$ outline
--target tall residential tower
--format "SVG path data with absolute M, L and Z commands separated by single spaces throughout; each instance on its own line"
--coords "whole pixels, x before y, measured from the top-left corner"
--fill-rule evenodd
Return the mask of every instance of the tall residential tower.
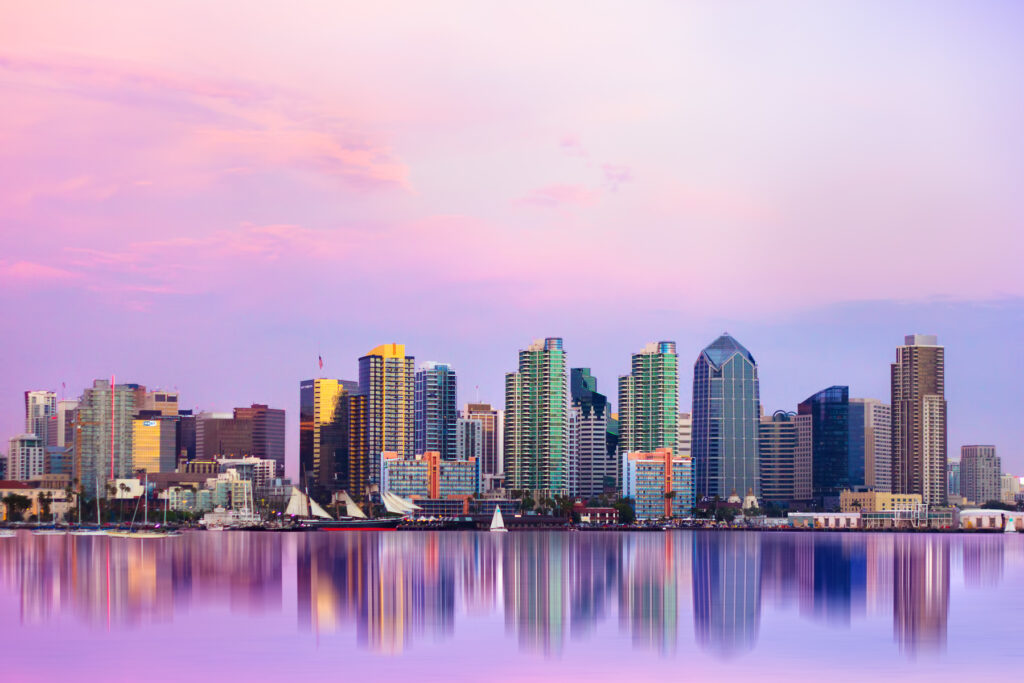
M 947 406 L 944 394 L 944 347 L 938 345 L 936 336 L 914 334 L 905 337 L 905 344 L 897 348 L 897 360 L 891 366 L 892 452 L 892 492 L 920 494 L 924 503 L 942 506 L 947 505 Z

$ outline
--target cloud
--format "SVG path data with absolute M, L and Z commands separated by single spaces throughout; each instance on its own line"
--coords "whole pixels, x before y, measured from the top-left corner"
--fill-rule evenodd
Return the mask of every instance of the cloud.
M 15 282 L 29 282 L 34 284 L 45 283 L 62 284 L 79 277 L 79 274 L 66 269 L 28 261 L 18 261 L 10 264 L 0 261 L 0 279 Z
M 630 168 L 626 166 L 609 164 L 602 164 L 601 168 L 605 181 L 606 187 L 613 192 L 618 190 L 619 186 L 632 180 L 633 176 Z
M 597 194 L 586 186 L 565 184 L 556 184 L 538 188 L 519 200 L 520 203 L 542 207 L 553 208 L 568 206 L 585 206 L 594 204 L 597 200 Z

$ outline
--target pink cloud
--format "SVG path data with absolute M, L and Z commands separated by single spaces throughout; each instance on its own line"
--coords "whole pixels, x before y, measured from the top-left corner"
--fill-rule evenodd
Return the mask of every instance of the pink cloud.
M 18 282 L 45 283 L 61 284 L 78 277 L 78 274 L 66 269 L 28 261 L 18 261 L 11 264 L 0 262 L 0 279 Z

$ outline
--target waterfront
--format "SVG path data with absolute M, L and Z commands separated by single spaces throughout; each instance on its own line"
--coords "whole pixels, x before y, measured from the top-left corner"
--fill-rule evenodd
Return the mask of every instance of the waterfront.
M 0 617 L 4 626 L 4 674 L 42 680 L 202 680 L 227 671 L 247 680 L 277 681 L 298 675 L 332 679 L 353 675 L 378 679 L 613 680 L 699 675 L 780 679 L 802 672 L 838 680 L 924 676 L 945 680 L 1004 675 L 1021 665 L 1024 640 L 1017 617 L 1024 609 L 1024 536 L 992 535 L 875 534 L 679 531 L 662 533 L 516 533 L 500 535 L 473 532 L 187 533 L 179 538 L 150 541 L 89 537 L 20 535 L 0 541 Z

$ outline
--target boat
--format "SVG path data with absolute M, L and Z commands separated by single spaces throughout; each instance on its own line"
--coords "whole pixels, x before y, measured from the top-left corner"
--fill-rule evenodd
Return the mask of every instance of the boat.
M 504 524 L 500 506 L 496 505 L 489 530 L 492 532 L 507 532 L 508 530 Z
M 96 490 L 96 494 L 95 498 L 97 519 L 95 526 L 79 526 L 70 530 L 69 534 L 75 536 L 103 536 L 108 535 L 102 526 L 99 498 L 99 485 L 97 479 Z M 81 495 L 78 495 L 79 513 L 79 522 L 81 519 Z
M 388 511 L 400 516 L 377 518 L 368 518 L 346 491 L 341 491 L 340 495 L 346 506 L 346 517 L 334 519 L 312 500 L 306 497 L 312 513 L 317 518 L 301 520 L 301 523 L 311 528 L 330 531 L 349 530 L 394 530 L 405 521 L 405 515 L 419 507 L 403 498 L 388 493 L 382 494 L 382 499 Z M 293 499 L 297 490 L 293 488 Z M 293 507 L 290 501 L 289 510 Z M 286 514 L 293 514 L 287 511 Z
M 204 527 L 208 531 L 225 531 L 225 526 L 221 524 L 209 524 Z
M 62 536 L 67 534 L 67 530 L 55 527 L 44 527 L 42 528 L 37 528 L 32 531 L 33 535 L 42 536 Z
M 0 529 L 0 538 L 9 538 L 16 537 L 16 532 L 11 529 Z
M 1017 533 L 1015 524 L 1015 520 L 1013 516 L 1004 515 L 1004 533 L 1010 534 Z
M 99 527 L 81 527 L 71 529 L 68 533 L 73 536 L 102 536 L 107 535 L 106 531 Z

